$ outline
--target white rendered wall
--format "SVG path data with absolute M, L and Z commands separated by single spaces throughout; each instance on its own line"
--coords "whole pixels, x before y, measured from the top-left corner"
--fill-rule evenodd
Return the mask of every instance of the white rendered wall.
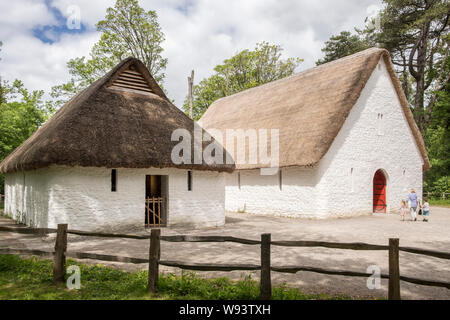
M 48 190 L 46 170 L 33 170 L 26 172 L 18 172 L 7 174 L 5 176 L 5 213 L 15 220 L 22 223 L 32 226 L 45 226 L 47 219 L 49 190 Z
M 420 198 L 422 194 L 422 169 L 423 161 L 414 139 L 383 61 L 378 64 L 339 133 L 326 154 L 315 168 L 282 168 L 282 191 L 279 187 L 278 175 L 270 176 L 261 176 L 258 170 L 241 170 L 241 189 L 237 185 L 237 172 L 226 175 L 226 211 L 244 211 L 257 214 L 268 214 L 298 217 L 313 217 L 318 218 L 348 216 L 372 213 L 373 205 L 373 176 L 378 169 L 383 169 L 387 174 L 387 211 L 396 211 L 400 206 L 400 201 L 406 197 L 410 188 L 415 188 Z
M 397 211 L 400 206 L 400 201 L 406 197 L 410 188 L 414 188 L 419 196 L 422 197 L 422 172 L 423 160 L 405 116 L 383 60 L 381 60 L 371 76 L 356 104 L 353 108 L 336 138 L 329 150 L 319 164 L 320 181 L 317 187 L 318 195 L 318 214 L 323 215 L 330 215 L 339 216 L 371 213 L 373 209 L 373 176 L 378 169 L 383 169 L 387 176 L 387 211 Z
M 279 175 L 260 175 L 260 170 L 240 170 L 240 190 L 238 184 L 238 171 L 231 174 L 226 174 L 226 195 L 225 206 L 227 211 L 238 212 L 242 212 L 265 215 L 274 215 L 296 217 L 314 217 L 316 213 L 315 202 L 316 192 L 315 187 L 317 179 L 316 174 L 317 170 L 310 168 L 289 167 L 282 169 L 282 186 L 280 190 Z
M 55 227 L 59 223 L 69 223 L 69 228 L 85 230 L 115 230 L 123 228 L 144 226 L 145 202 L 145 175 L 168 175 L 168 188 L 169 192 L 168 211 L 168 226 L 189 227 L 209 227 L 223 225 L 225 221 L 224 212 L 224 173 L 193 171 L 192 191 L 187 191 L 187 170 L 173 169 L 117 169 L 117 192 L 111 192 L 111 169 L 55 166 L 47 169 L 36 170 L 31 179 L 30 171 L 25 172 L 25 193 L 26 205 L 22 206 L 23 196 L 23 173 L 7 174 L 5 183 L 6 191 L 6 212 L 15 218 L 15 212 L 20 211 L 25 215 L 27 224 L 31 216 L 39 218 L 34 218 L 38 227 Z M 37 197 L 41 195 L 39 202 L 35 202 L 30 198 L 28 190 Z

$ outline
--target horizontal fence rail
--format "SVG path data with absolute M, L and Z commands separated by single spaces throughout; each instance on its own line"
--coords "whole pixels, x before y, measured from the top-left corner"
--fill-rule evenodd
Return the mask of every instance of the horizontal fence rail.
M 38 228 L 18 227 L 10 227 L 0 226 L 0 231 L 7 232 L 19 233 L 24 234 L 36 234 L 34 235 L 47 234 L 56 233 L 58 229 L 46 228 Z
M 262 243 L 258 240 L 253 240 L 233 237 L 231 236 L 202 236 L 180 235 L 173 236 L 161 236 L 159 240 L 170 242 L 231 242 L 252 245 L 256 245 Z M 121 234 L 119 233 L 111 233 L 93 232 L 77 230 L 67 230 L 67 233 L 80 236 L 100 237 L 111 238 L 124 238 L 142 240 L 146 240 L 150 239 L 150 235 Z M 58 229 L 46 228 L 37 228 L 15 227 L 8 227 L 0 226 L 0 231 L 28 234 L 47 234 L 56 233 Z
M 450 259 L 450 254 L 449 252 L 445 252 L 430 250 L 417 248 L 409 247 L 399 247 L 400 252 L 401 251 L 408 252 L 410 253 L 423 255 L 430 256 L 443 259 Z
M 271 241 L 271 245 L 291 247 L 322 247 L 338 249 L 361 250 L 388 250 L 388 245 L 379 245 L 355 242 L 353 243 L 346 243 L 315 241 Z M 238 238 L 230 236 L 201 236 L 179 235 L 173 236 L 161 236 L 159 240 L 170 242 L 232 242 L 251 245 L 261 244 L 261 241 L 257 240 Z M 68 234 L 83 236 L 115 238 L 125 238 L 141 240 L 145 240 L 150 239 L 150 235 L 121 234 L 117 233 L 110 233 L 92 232 L 76 230 L 67 230 Z M 28 234 L 49 234 L 56 233 L 58 229 L 46 228 L 9 227 L 0 226 L 0 231 Z M 410 247 L 399 247 L 400 251 L 430 256 L 445 259 L 450 259 L 450 252 L 445 252 L 418 248 Z
M 231 236 L 200 236 L 180 235 L 174 236 L 161 236 L 161 240 L 171 242 L 231 242 L 250 245 L 254 245 L 261 244 L 261 241 L 233 237 Z
M 337 270 L 322 268 L 306 266 L 275 266 L 270 268 L 272 271 L 284 273 L 290 273 L 294 274 L 301 271 L 305 271 L 323 274 L 336 275 L 348 276 L 363 277 L 368 277 L 374 275 L 371 273 L 352 271 L 347 271 Z M 389 279 L 389 274 L 380 274 L 381 278 Z
M 253 264 L 209 264 L 203 263 L 205 264 L 199 264 L 193 263 L 191 264 L 182 262 L 174 261 L 168 261 L 161 260 L 158 264 L 171 267 L 176 267 L 182 269 L 188 270 L 203 271 L 230 271 L 245 270 L 249 271 L 256 270 L 260 270 L 262 266 Z
M 82 252 L 78 252 L 68 251 L 66 254 L 67 257 L 75 258 L 80 259 L 90 259 L 103 261 L 128 263 L 139 264 L 148 263 L 150 259 L 132 257 L 111 255 L 101 254 Z
M 97 237 L 114 238 L 121 238 L 134 239 L 141 240 L 150 239 L 150 235 L 141 235 L 127 234 L 109 233 L 91 232 L 76 230 L 68 230 L 67 234 L 71 234 L 81 236 Z
M 0 226 L 0 231 L 27 234 L 41 235 L 57 233 L 54 252 L 41 250 L 16 248 L 8 248 L 0 247 L 0 253 L 26 255 L 33 255 L 54 258 L 54 276 L 55 282 L 61 282 L 65 274 L 65 258 L 90 259 L 102 261 L 140 264 L 149 263 L 149 291 L 156 292 L 156 286 L 159 272 L 158 266 L 160 265 L 188 270 L 203 271 L 236 271 L 240 270 L 249 271 L 261 270 L 261 298 L 270 298 L 271 286 L 270 271 L 295 274 L 300 271 L 313 272 L 323 274 L 360 277 L 368 277 L 374 275 L 366 272 L 320 268 L 309 266 L 270 266 L 270 246 L 291 247 L 322 247 L 335 249 L 358 250 L 382 250 L 389 251 L 389 268 L 390 274 L 381 274 L 380 278 L 389 279 L 389 299 L 400 299 L 400 280 L 406 282 L 427 286 L 440 287 L 450 289 L 450 283 L 403 276 L 399 274 L 398 255 L 399 251 L 445 259 L 450 259 L 450 253 L 410 247 L 398 247 L 398 239 L 390 239 L 389 245 L 379 245 L 356 242 L 352 243 L 346 243 L 315 241 L 270 241 L 270 234 L 263 234 L 261 240 L 246 239 L 229 236 L 194 236 L 188 235 L 160 236 L 160 229 L 152 229 L 151 234 L 145 235 L 93 232 L 67 229 L 67 225 L 58 225 L 58 229 L 46 228 L 11 227 Z M 261 265 L 253 264 L 231 264 L 193 263 L 165 260 L 160 260 L 160 241 L 175 242 L 231 242 L 248 245 L 261 245 Z M 113 238 L 124 238 L 140 240 L 150 240 L 149 259 L 86 252 L 66 251 L 67 234 L 82 236 Z
M 388 250 L 388 245 L 379 245 L 355 242 L 356 243 L 342 243 L 334 242 L 312 241 L 271 241 L 271 245 L 277 246 L 294 247 L 321 247 L 338 249 L 359 250 Z M 179 235 L 173 236 L 161 236 L 159 240 L 170 242 L 231 242 L 243 244 L 254 245 L 261 244 L 261 241 L 257 240 L 246 239 L 229 236 L 201 236 Z M 140 235 L 128 234 L 110 233 L 92 232 L 76 230 L 67 230 L 68 234 L 84 236 L 114 238 L 124 238 L 140 240 L 146 240 L 150 239 L 150 235 Z M 27 234 L 49 234 L 56 233 L 58 229 L 46 228 L 9 227 L 0 226 L 0 231 Z M 418 248 L 410 247 L 399 247 L 400 251 L 446 259 L 450 259 L 450 252 L 445 252 Z
M 10 248 L 0 247 L 0 253 L 5 254 L 10 254 L 27 255 L 31 255 L 45 257 L 53 257 L 54 253 L 53 251 L 47 251 L 30 249 L 12 248 Z
M 378 245 L 362 243 L 341 243 L 333 242 L 311 241 L 272 241 L 271 244 L 276 246 L 295 247 L 322 247 L 338 249 L 361 250 L 388 250 L 389 247 L 385 245 Z

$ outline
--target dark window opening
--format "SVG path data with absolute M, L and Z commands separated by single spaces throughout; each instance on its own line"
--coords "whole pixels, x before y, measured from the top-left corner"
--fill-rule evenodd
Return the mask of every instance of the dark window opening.
M 117 190 L 117 171 L 116 169 L 112 169 L 111 172 L 111 190 L 112 192 L 116 192 Z
M 187 171 L 187 183 L 188 191 L 192 191 L 192 171 Z
M 282 172 L 280 168 L 279 171 L 279 189 L 282 190 Z
M 241 179 L 240 172 L 238 172 L 238 185 L 239 191 L 241 188 Z
M 156 175 L 146 175 L 145 184 L 145 227 L 162 227 L 166 226 L 167 218 L 166 205 L 166 201 L 168 194 L 167 186 L 168 180 L 168 176 Z

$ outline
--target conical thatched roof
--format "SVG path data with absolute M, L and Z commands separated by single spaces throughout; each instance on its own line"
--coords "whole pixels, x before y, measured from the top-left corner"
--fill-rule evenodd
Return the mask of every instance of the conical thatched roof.
M 322 65 L 286 78 L 262 85 L 215 101 L 207 110 L 199 122 L 206 130 L 214 128 L 219 130 L 232 129 L 279 129 L 279 163 L 279 167 L 296 166 L 308 166 L 317 164 L 328 150 L 361 93 L 381 57 L 385 62 L 407 120 L 424 161 L 424 170 L 429 169 L 430 165 L 422 136 L 414 120 L 407 101 L 398 79 L 395 74 L 388 52 L 384 49 L 372 48 L 353 55 Z M 236 164 L 236 169 L 252 169 L 268 166 L 259 164 Z
M 81 166 L 119 168 L 171 167 L 201 170 L 224 171 L 232 171 L 235 166 L 216 164 L 174 164 L 171 159 L 172 149 L 179 141 L 171 141 L 172 132 L 176 129 L 187 129 L 194 138 L 194 122 L 170 102 L 142 62 L 134 58 L 127 58 L 118 64 L 113 70 L 71 99 L 50 119 L 29 138 L 0 163 L 0 172 L 5 173 L 13 171 L 35 169 L 53 165 Z

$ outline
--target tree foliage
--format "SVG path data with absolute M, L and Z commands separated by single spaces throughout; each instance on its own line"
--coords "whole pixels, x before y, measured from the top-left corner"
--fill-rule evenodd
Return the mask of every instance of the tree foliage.
M 117 0 L 114 6 L 107 9 L 105 18 L 97 23 L 97 30 L 101 32 L 101 39 L 92 47 L 89 57 L 78 57 L 70 60 L 67 64 L 72 79 L 67 83 L 53 87 L 51 92 L 55 105 L 59 106 L 77 92 L 86 87 L 104 75 L 119 62 L 127 57 L 132 56 L 141 60 L 146 66 L 157 82 L 162 85 L 165 76 L 164 71 L 167 64 L 167 59 L 162 57 L 163 49 L 161 45 L 165 38 L 157 19 L 156 11 L 146 11 L 140 7 L 137 0 Z
M 15 80 L 11 86 L 6 83 L 5 89 L 7 98 L 7 102 L 0 104 L 0 159 L 3 159 L 26 139 L 47 119 L 48 110 L 42 100 L 43 90 L 37 90 L 30 92 L 26 89 L 20 80 Z
M 425 175 L 425 180 L 428 191 L 440 194 L 443 192 L 450 192 L 448 188 L 450 180 L 450 83 L 447 82 L 446 87 L 442 90 L 436 92 L 436 100 L 433 112 L 432 111 L 430 122 L 426 130 L 424 135 L 427 148 L 427 152 L 431 163 L 431 168 Z M 447 65 L 446 72 L 450 74 L 450 59 L 447 59 Z M 443 187 L 446 183 L 447 187 Z
M 336 60 L 343 57 L 353 54 L 371 47 L 374 45 L 372 43 L 358 33 L 354 34 L 348 31 L 343 31 L 338 35 L 331 36 L 329 40 L 325 42 L 325 46 L 321 51 L 325 53 L 325 57 L 317 61 L 315 65 L 318 65 Z
M 293 58 L 281 59 L 283 49 L 277 45 L 272 45 L 266 42 L 262 42 L 257 44 L 254 50 L 245 49 L 232 57 L 223 61 L 223 64 L 217 65 L 214 69 L 214 74 L 209 77 L 202 80 L 199 84 L 194 86 L 194 92 L 193 115 L 194 119 L 198 120 L 212 103 L 218 99 L 244 90 L 250 88 L 291 75 L 303 59 Z M 183 109 L 187 114 L 189 111 L 189 105 L 186 98 Z
M 374 29 L 372 25 L 362 30 L 356 30 L 356 34 L 352 34 L 346 31 L 341 32 L 339 36 L 332 36 L 326 43 L 322 50 L 325 54 L 324 58 L 318 61 L 317 64 L 331 61 L 376 45 L 385 48 L 389 51 L 407 98 L 411 105 L 415 119 L 423 135 L 430 123 L 435 105 L 440 95 L 438 93 L 444 90 L 450 79 L 450 75 L 447 63 L 449 58 L 450 28 L 449 20 L 450 14 L 450 3 L 445 0 L 383 0 L 383 8 L 378 15 L 379 27 Z
M 24 141 L 46 121 L 52 111 L 42 100 L 43 90 L 29 92 L 20 80 L 15 80 L 12 85 L 7 82 L 2 83 L 4 94 L 4 100 L 0 105 L 0 162 Z M 0 193 L 4 192 L 3 176 L 0 173 Z
M 6 102 L 6 92 L 4 88 L 2 79 L 0 74 L 0 104 Z M 2 45 L 3 45 L 2 41 L 0 41 L 0 53 L 1 51 Z M 1 57 L 0 60 L 1 62 Z
M 393 62 L 401 72 L 405 90 L 410 77 L 414 83 L 414 92 L 410 95 L 415 119 L 422 133 L 426 131 L 431 119 L 438 92 L 444 89 L 450 78 L 450 74 L 444 76 L 446 65 L 445 60 L 449 59 L 450 27 L 449 23 L 450 13 L 450 3 L 446 0 L 384 0 L 384 8 L 379 15 L 381 30 L 375 31 L 369 30 L 376 42 L 390 52 Z

